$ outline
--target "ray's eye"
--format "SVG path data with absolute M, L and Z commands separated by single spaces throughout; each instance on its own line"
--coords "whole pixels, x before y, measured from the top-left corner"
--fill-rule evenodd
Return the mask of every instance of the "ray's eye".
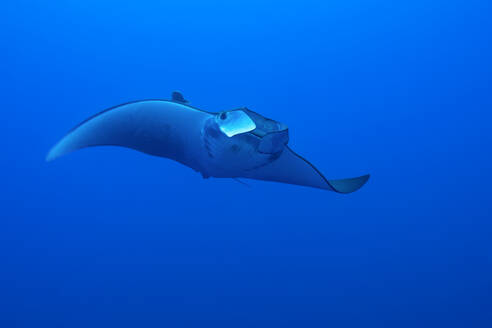
M 225 113 L 221 113 L 220 115 L 220 119 L 223 120 L 225 120 L 227 118 L 227 114 Z

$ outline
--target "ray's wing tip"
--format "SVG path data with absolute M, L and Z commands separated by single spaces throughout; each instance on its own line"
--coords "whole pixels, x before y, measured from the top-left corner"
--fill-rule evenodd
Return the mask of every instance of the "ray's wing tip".
M 58 143 L 50 149 L 45 158 L 46 163 L 47 162 L 51 162 L 65 154 L 61 151 L 59 145 L 59 143 Z
M 366 184 L 370 177 L 370 173 L 365 175 L 353 178 L 336 180 L 328 180 L 329 183 L 335 192 L 343 194 L 348 194 L 356 191 Z
M 45 157 L 45 162 L 51 162 L 57 158 L 57 157 L 54 153 L 52 148 L 47 154 Z
M 362 182 L 362 183 L 360 187 L 359 188 L 363 186 L 367 183 L 371 176 L 370 174 L 365 174 L 367 175 L 364 175 L 358 178 L 360 178 Z

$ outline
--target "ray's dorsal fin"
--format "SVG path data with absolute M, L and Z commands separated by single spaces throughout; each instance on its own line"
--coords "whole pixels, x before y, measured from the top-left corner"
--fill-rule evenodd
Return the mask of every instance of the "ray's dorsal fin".
M 171 95 L 173 103 L 174 102 L 185 104 L 189 102 L 183 97 L 183 96 L 180 92 L 176 91 L 173 91 Z

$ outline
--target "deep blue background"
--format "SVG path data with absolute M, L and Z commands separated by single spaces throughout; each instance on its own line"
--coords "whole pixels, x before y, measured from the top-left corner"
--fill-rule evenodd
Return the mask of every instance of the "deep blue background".
M 0 177 L 0 327 L 430 327 L 443 326 L 492 327 L 491 155 L 492 91 L 492 5 L 490 1 L 417 0 L 407 1 L 182 1 L 41 1 L 7 0 L 0 4 L 0 128 L 1 164 Z M 314 163 L 330 179 L 372 173 L 372 178 L 363 189 L 349 196 L 295 186 L 252 181 L 249 189 L 231 180 L 203 179 L 199 174 L 174 162 L 123 149 L 107 148 L 82 150 L 51 163 L 43 162 L 48 149 L 72 126 L 101 109 L 134 99 L 167 98 L 172 90 L 181 90 L 194 106 L 215 111 L 245 106 L 290 125 L 291 147 Z

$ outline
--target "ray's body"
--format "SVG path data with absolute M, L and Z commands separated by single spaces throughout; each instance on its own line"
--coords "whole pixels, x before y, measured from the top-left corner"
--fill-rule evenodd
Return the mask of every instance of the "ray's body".
M 287 144 L 289 139 L 287 126 L 244 108 L 215 113 L 208 112 L 189 106 L 180 93 L 174 91 L 172 100 L 145 100 L 128 103 L 113 107 L 91 117 L 74 128 L 52 148 L 47 157 L 49 161 L 81 148 L 97 146 L 119 146 L 129 148 L 152 155 L 172 159 L 201 173 L 203 177 L 234 178 L 246 178 L 280 182 L 306 186 L 346 193 L 352 192 L 360 188 L 368 179 L 369 175 L 349 179 L 335 180 L 328 180 L 309 162 L 292 151 Z

